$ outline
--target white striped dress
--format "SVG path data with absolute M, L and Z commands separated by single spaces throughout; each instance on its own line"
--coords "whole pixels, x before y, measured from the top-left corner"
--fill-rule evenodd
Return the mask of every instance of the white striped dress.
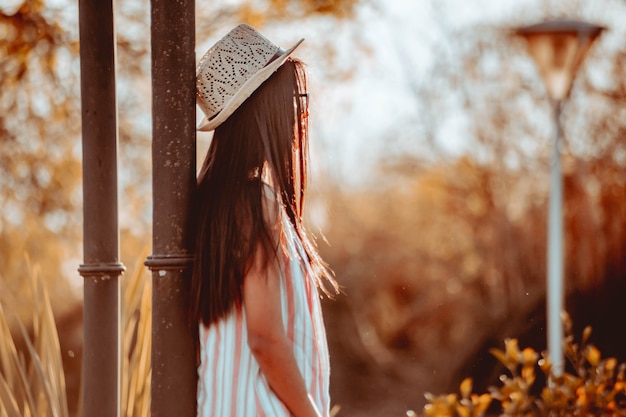
M 200 325 L 200 359 L 198 389 L 198 417 L 290 417 L 290 412 L 272 390 L 250 350 L 247 340 L 245 307 L 241 310 L 233 309 L 226 317 L 210 326 Z M 306 265 L 302 245 L 285 213 L 281 210 L 282 220 L 287 252 L 281 265 L 281 295 L 283 323 L 288 339 L 292 344 L 293 353 L 310 395 L 324 417 L 329 416 L 329 362 L 327 345 L 318 290 Z

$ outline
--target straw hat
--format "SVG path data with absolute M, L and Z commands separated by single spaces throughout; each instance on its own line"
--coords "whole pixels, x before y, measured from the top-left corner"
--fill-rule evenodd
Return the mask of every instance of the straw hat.
M 196 72 L 196 83 L 197 103 L 205 115 L 197 130 L 206 131 L 213 130 L 223 122 L 266 80 L 282 65 L 303 40 L 298 41 L 294 46 L 285 51 L 272 43 L 250 26 L 242 24 L 232 30 L 205 53 L 198 65 Z

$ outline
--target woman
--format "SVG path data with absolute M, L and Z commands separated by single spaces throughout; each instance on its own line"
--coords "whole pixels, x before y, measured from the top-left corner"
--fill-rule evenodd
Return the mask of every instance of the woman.
M 327 417 L 329 412 L 329 369 L 328 354 L 318 291 L 327 282 L 336 292 L 337 286 L 302 224 L 308 154 L 306 79 L 302 64 L 289 56 L 302 41 L 284 52 L 249 26 L 241 24 L 214 45 L 201 60 L 197 72 L 197 103 L 206 115 L 198 130 L 215 130 L 198 181 L 199 203 L 196 219 L 197 241 L 192 287 L 192 311 L 199 324 L 199 351 L 198 415 L 209 417 L 235 416 L 242 417 L 268 416 Z

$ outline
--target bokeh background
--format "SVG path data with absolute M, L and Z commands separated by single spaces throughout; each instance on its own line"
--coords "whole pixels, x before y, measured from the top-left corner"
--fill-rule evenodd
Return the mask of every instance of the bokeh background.
M 510 28 L 553 18 L 580 19 L 608 27 L 585 60 L 563 109 L 564 147 L 566 306 L 577 328 L 593 325 L 595 343 L 604 354 L 626 360 L 623 302 L 626 290 L 626 1 L 436 0 L 405 1 L 361 0 L 227 0 L 196 2 L 197 56 L 238 22 L 250 23 L 283 48 L 304 37 L 298 56 L 307 63 L 310 76 L 312 169 L 307 221 L 344 291 L 324 304 L 332 361 L 332 397 L 344 416 L 400 416 L 424 406 L 424 393 L 454 391 L 464 376 L 472 376 L 479 391 L 496 382 L 500 369 L 488 352 L 511 336 L 538 350 L 545 349 L 545 306 L 546 234 L 549 163 L 554 127 L 546 90 L 521 41 L 510 36 Z M 80 383 L 82 282 L 76 270 L 82 259 L 82 206 L 78 21 L 77 2 L 64 0 L 1 0 L 0 5 L 0 301 L 9 324 L 32 321 L 32 287 L 28 278 L 36 265 L 50 295 L 61 344 L 70 411 L 75 413 Z M 134 274 L 150 280 L 142 265 L 151 243 L 150 78 L 149 0 L 116 1 L 121 258 Z M 210 141 L 210 134 L 198 134 L 198 161 Z

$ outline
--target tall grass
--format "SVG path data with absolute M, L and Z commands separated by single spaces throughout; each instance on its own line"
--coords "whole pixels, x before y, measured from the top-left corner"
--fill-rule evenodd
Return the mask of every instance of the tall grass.
M 34 416 L 69 417 L 60 345 L 50 300 L 37 268 L 30 268 L 29 281 L 33 293 L 32 337 L 18 318 L 17 322 L 20 334 L 23 339 L 26 351 L 18 351 L 12 334 L 2 305 L 0 305 L 0 417 L 27 417 Z
M 28 278 L 32 291 L 32 332 L 27 331 L 26 326 L 17 319 L 17 331 L 10 328 L 7 314 L 0 303 L 0 417 L 70 417 L 59 338 L 50 299 L 37 267 L 31 268 Z M 150 380 L 151 370 L 150 361 L 151 339 L 151 283 L 147 272 L 139 261 L 132 271 L 121 279 L 121 341 L 122 347 L 120 400 L 122 417 L 148 417 L 150 406 Z M 19 349 L 22 344 L 25 348 Z
M 126 276 L 122 281 L 121 325 L 122 331 L 121 384 L 121 417 L 148 417 L 150 413 L 151 349 L 151 329 L 152 325 L 151 302 L 151 283 L 149 275 L 142 262 L 138 262 L 131 274 Z M 140 259 L 145 259 L 146 252 Z

